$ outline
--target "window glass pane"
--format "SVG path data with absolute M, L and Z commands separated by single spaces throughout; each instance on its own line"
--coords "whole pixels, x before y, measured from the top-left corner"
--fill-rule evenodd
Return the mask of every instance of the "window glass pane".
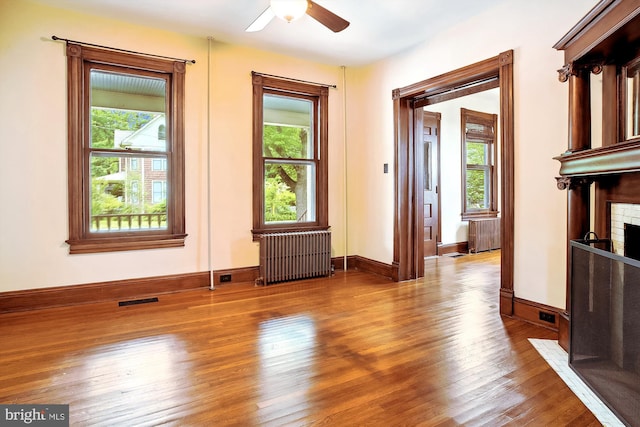
M 151 166 L 153 161 L 158 159 L 148 158 L 132 158 L 115 154 L 93 153 L 90 158 L 90 174 L 91 178 L 90 199 L 90 231 L 95 232 L 110 232 L 137 230 L 162 230 L 167 229 L 167 174 L 166 169 L 161 171 L 152 171 Z M 137 170 L 131 165 L 138 165 Z M 166 159 L 162 159 L 166 163 Z
M 425 191 L 432 191 L 432 168 L 431 161 L 432 153 L 431 155 L 432 144 L 429 142 L 424 142 L 424 181 L 423 185 Z
M 632 68 L 630 66 L 627 70 L 626 89 L 626 100 L 627 104 L 626 109 L 627 110 L 626 119 L 627 128 L 626 133 L 626 139 L 630 139 L 640 135 L 640 62 Z
M 489 192 L 488 185 L 490 181 L 489 175 L 489 171 L 485 169 L 467 169 L 466 174 L 466 202 L 468 210 L 487 209 L 489 208 Z
M 312 118 L 313 104 L 310 100 L 270 95 L 264 95 L 263 104 L 264 123 L 263 134 L 263 153 L 264 157 L 279 158 L 310 159 L 314 157 L 311 131 L 313 123 Z
M 467 160 L 467 164 L 476 165 L 488 165 L 487 159 L 489 158 L 488 153 L 488 144 L 480 142 L 467 141 L 466 148 Z
M 167 151 L 166 130 L 165 102 L 166 80 L 92 70 L 90 73 L 91 131 L 90 143 L 92 148 L 105 149 L 125 149 L 145 151 Z
M 265 168 L 264 189 L 265 223 L 292 222 L 314 222 L 316 217 L 315 196 L 315 165 L 311 163 L 279 162 L 265 162 Z

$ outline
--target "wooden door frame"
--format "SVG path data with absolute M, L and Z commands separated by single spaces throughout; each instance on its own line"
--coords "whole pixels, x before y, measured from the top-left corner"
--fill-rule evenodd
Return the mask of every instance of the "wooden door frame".
M 394 158 L 395 170 L 393 279 L 397 281 L 416 279 L 421 271 L 416 229 L 420 225 L 416 213 L 417 191 L 419 187 L 415 159 L 414 109 L 421 100 L 428 97 L 453 98 L 476 92 L 499 85 L 500 93 L 501 204 L 501 247 L 500 313 L 506 315 L 513 315 L 514 215 L 514 126 L 513 79 L 513 50 L 508 50 L 496 56 L 414 84 L 393 90 L 394 137 L 395 149 Z

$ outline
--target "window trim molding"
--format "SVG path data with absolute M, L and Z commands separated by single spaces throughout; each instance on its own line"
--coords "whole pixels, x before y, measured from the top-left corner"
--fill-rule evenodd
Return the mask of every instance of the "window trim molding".
M 485 218 L 496 218 L 499 212 L 497 208 L 498 199 L 497 195 L 498 191 L 497 162 L 497 136 L 498 114 L 488 113 L 461 108 L 461 182 L 462 220 L 467 220 Z M 478 117 L 481 122 L 493 122 L 493 138 L 489 144 L 489 163 L 488 167 L 490 176 L 490 180 L 489 209 L 467 209 L 467 189 L 466 180 L 468 167 L 467 162 L 467 145 L 466 122 L 476 123 L 467 119 L 470 117 Z
M 254 241 L 258 240 L 261 235 L 269 233 L 302 231 L 325 230 L 329 229 L 328 220 L 328 96 L 329 90 L 328 86 L 314 84 L 252 72 L 253 98 L 253 181 L 252 210 L 253 224 L 252 233 Z M 298 94 L 318 98 L 318 117 L 313 118 L 318 122 L 314 124 L 318 139 L 319 149 L 316 170 L 316 220 L 312 222 L 278 224 L 268 225 L 264 223 L 264 158 L 262 154 L 263 134 L 263 96 L 265 92 L 286 94 Z
M 184 246 L 186 236 L 185 229 L 184 126 L 184 90 L 186 65 L 184 61 L 163 59 L 136 54 L 116 51 L 73 43 L 67 43 L 67 53 L 68 165 L 68 185 L 69 239 L 65 241 L 69 246 L 69 254 L 123 251 Z M 89 103 L 89 82 L 84 79 L 85 66 L 89 63 L 106 64 L 141 72 L 152 71 L 166 74 L 171 83 L 167 103 L 170 108 L 171 123 L 166 127 L 172 142 L 167 157 L 171 159 L 171 166 L 167 176 L 171 190 L 168 196 L 172 198 L 167 204 L 167 230 L 155 230 L 135 232 L 114 232 L 99 236 L 89 231 L 88 210 L 90 182 L 85 179 L 88 168 L 85 146 L 89 133 L 86 116 L 86 110 Z

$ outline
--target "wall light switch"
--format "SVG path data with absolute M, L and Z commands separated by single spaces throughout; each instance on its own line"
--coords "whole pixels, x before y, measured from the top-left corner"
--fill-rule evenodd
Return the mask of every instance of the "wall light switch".
M 384 163 L 383 168 L 383 170 L 385 174 L 388 173 L 388 163 Z

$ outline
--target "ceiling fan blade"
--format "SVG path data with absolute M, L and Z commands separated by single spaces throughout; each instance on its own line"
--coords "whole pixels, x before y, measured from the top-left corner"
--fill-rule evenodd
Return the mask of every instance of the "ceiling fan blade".
M 310 0 L 308 0 L 309 6 L 306 13 L 313 18 L 334 32 L 339 32 L 343 30 L 348 27 L 350 23 L 337 15 L 314 2 Z
M 261 30 L 265 28 L 268 23 L 275 17 L 275 15 L 270 5 L 262 14 L 251 23 L 249 27 L 246 28 L 245 32 L 256 32 Z

